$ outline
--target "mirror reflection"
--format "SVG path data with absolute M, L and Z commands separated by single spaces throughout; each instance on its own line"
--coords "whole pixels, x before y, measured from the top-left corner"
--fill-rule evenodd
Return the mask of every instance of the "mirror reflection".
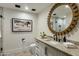
M 67 5 L 62 5 L 58 7 L 53 11 L 53 12 L 51 16 L 51 21 L 50 19 L 51 27 L 52 29 L 57 32 L 61 32 L 65 30 L 71 23 L 73 15 L 72 12 L 71 8 Z

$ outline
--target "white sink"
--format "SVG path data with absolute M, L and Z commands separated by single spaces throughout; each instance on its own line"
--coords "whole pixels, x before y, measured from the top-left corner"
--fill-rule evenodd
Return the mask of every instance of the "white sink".
M 68 42 L 64 42 L 63 45 L 67 48 L 77 48 L 77 47 L 74 43 Z

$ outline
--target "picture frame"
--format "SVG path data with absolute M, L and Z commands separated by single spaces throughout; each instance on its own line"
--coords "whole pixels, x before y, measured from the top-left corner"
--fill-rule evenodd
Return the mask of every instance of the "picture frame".
M 12 18 L 12 32 L 32 32 L 32 27 L 33 23 L 32 20 L 26 19 L 24 19 Z

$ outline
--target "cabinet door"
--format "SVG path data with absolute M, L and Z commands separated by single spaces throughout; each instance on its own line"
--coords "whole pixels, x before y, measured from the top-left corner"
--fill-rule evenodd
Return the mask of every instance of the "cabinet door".
M 60 51 L 55 48 L 48 46 L 47 47 L 47 55 L 50 56 L 67 56 L 69 55 L 65 53 Z
M 36 54 L 40 56 L 44 56 L 45 54 L 45 44 L 39 41 L 36 41 L 37 48 L 36 49 Z
M 57 56 L 58 55 L 58 51 L 55 49 L 48 46 L 47 47 L 47 55 L 50 56 Z

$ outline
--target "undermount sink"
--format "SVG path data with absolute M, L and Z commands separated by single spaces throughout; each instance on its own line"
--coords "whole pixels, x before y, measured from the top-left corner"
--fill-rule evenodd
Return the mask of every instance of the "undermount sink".
M 69 48 L 74 48 L 74 49 L 78 47 L 73 43 L 69 42 L 65 42 L 63 43 L 64 47 Z
M 44 38 L 43 40 L 44 40 L 52 44 L 58 44 L 60 42 L 52 41 L 54 40 Z

